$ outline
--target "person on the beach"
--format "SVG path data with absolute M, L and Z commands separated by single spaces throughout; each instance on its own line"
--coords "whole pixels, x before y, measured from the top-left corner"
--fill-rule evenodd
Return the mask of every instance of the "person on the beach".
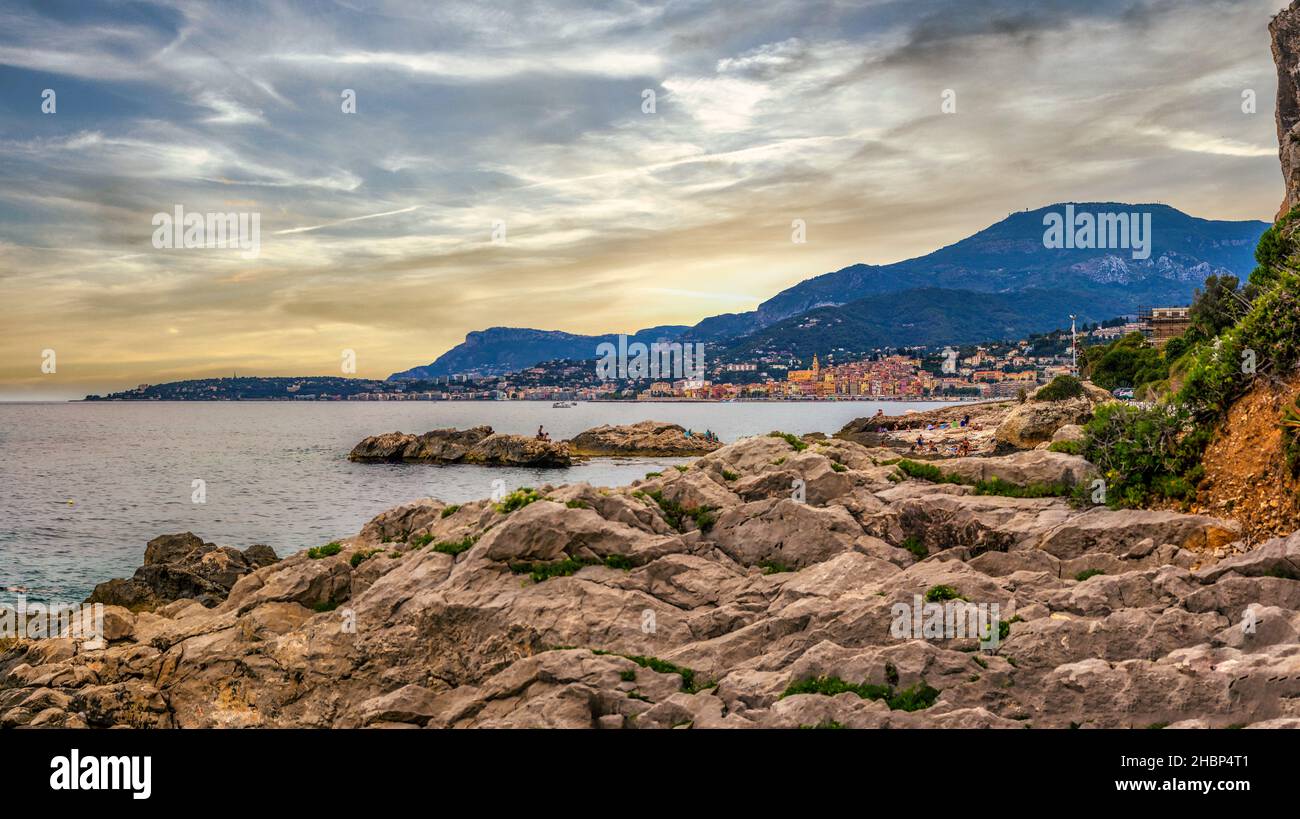
M 545 441 L 549 440 L 549 435 L 544 432 L 543 425 L 539 425 L 539 427 L 536 435 L 536 439 L 540 441 Z

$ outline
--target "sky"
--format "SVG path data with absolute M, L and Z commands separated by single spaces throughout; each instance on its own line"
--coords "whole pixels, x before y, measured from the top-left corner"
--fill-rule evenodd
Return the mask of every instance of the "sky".
M 340 375 L 343 350 L 355 351 L 356 375 L 377 378 L 431 361 L 478 328 L 516 326 L 589 333 L 622 332 L 746 310 L 800 280 L 855 263 L 886 263 L 929 253 L 1022 210 L 1062 201 L 1162 202 L 1204 219 L 1272 219 L 1283 194 L 1273 113 L 1276 80 L 1266 26 L 1283 0 L 746 0 L 714 2 L 229 2 L 7 2 L 0 17 L 0 400 L 66 399 L 170 380 L 227 375 Z M 230 248 L 155 248 L 155 216 L 184 212 L 258 214 L 257 256 Z M 806 242 L 792 242 L 794 220 L 803 220 Z

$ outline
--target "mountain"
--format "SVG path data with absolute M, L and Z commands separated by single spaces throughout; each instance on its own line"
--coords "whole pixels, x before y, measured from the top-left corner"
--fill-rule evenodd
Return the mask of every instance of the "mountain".
M 1166 205 L 1109 203 L 1063 203 L 1015 214 L 961 241 L 918 258 L 881 266 L 859 264 L 803 281 L 762 303 L 756 311 L 758 323 L 765 326 L 820 306 L 844 304 L 864 296 L 924 287 L 940 287 L 997 293 L 1033 289 L 1101 292 L 1102 311 L 1112 316 L 1134 312 L 1137 304 L 1185 304 L 1208 275 L 1228 272 L 1244 279 L 1254 267 L 1254 247 L 1268 224 L 1261 221 L 1212 221 L 1192 217 Z M 1078 213 L 1149 213 L 1151 217 L 1151 243 L 1149 259 L 1133 259 L 1131 251 L 1114 249 L 1055 249 L 1044 246 L 1046 213 L 1063 214 L 1068 204 Z
M 815 352 L 824 356 L 830 352 L 856 354 L 887 346 L 940 345 L 1002 339 L 1015 339 L 1068 326 L 1070 313 L 1077 313 L 1080 324 L 1105 320 L 1114 316 L 1094 311 L 1080 312 L 1080 294 L 1063 291 L 1031 289 L 1012 294 L 936 288 L 918 288 L 895 293 L 869 296 L 843 305 L 820 307 L 786 319 L 735 340 L 710 357 L 717 362 L 752 361 L 765 354 L 790 354 L 807 361 Z
M 967 238 L 920 257 L 886 265 L 857 264 L 805 280 L 773 296 L 753 311 L 708 317 L 691 327 L 653 327 L 636 334 L 644 342 L 673 339 L 706 342 L 710 359 L 732 358 L 785 341 L 807 347 L 820 332 L 828 335 L 821 349 L 850 346 L 833 339 L 869 346 L 970 342 L 1062 327 L 1069 314 L 1077 314 L 1082 322 L 1135 313 L 1139 305 L 1186 305 L 1207 276 L 1227 273 L 1244 279 L 1254 267 L 1254 248 L 1268 224 L 1261 221 L 1215 221 L 1196 218 L 1163 204 L 1064 203 L 1015 213 Z M 429 377 L 466 372 L 503 372 L 558 358 L 594 358 L 596 344 L 616 336 L 585 336 L 533 329 L 493 328 L 473 333 L 432 364 L 395 374 L 390 379 Z M 1150 216 L 1149 255 L 1127 248 L 1110 249 L 1052 248 L 1045 239 L 1045 217 L 1065 213 L 1068 206 L 1076 213 L 1133 213 Z M 816 324 L 784 323 L 817 310 L 846 307 L 845 311 L 817 315 Z
M 597 345 L 607 341 L 617 343 L 617 334 L 592 336 L 524 328 L 494 327 L 481 331 L 473 331 L 467 334 L 465 341 L 445 353 L 429 365 L 414 368 L 391 375 L 388 380 L 426 379 L 464 373 L 487 375 L 516 371 L 544 361 L 558 359 L 591 359 L 596 357 Z M 641 330 L 629 335 L 629 339 L 649 343 L 669 340 L 679 336 L 689 328 L 684 326 L 666 325 Z

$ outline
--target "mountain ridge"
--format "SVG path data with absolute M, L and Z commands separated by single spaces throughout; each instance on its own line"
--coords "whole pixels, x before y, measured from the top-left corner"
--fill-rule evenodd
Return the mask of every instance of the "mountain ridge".
M 843 308 L 867 298 L 928 290 L 934 302 L 958 306 L 954 294 L 1033 294 L 1045 303 L 1024 308 L 1024 321 L 1009 321 L 1007 300 L 974 299 L 996 309 L 998 321 L 947 320 L 941 323 L 965 328 L 961 337 L 944 337 L 939 343 L 964 343 L 1005 336 L 998 328 L 1033 327 L 1033 331 L 1052 329 L 1070 313 L 1092 321 L 1133 313 L 1140 304 L 1183 304 L 1208 275 L 1232 274 L 1244 279 L 1254 267 L 1254 248 L 1269 223 L 1255 220 L 1207 220 L 1159 203 L 1061 202 L 1016 212 L 971 235 L 921 256 L 883 265 L 859 263 L 808 278 L 773 295 L 751 311 L 710 316 L 692 325 L 667 325 L 638 331 L 630 337 L 640 341 L 701 341 L 722 346 L 726 358 L 743 351 L 746 337 L 753 337 L 786 320 L 820 310 Z M 391 375 L 390 380 L 451 375 L 463 372 L 505 372 L 557 358 L 592 358 L 598 343 L 618 338 L 616 333 L 585 335 L 535 329 L 495 327 L 469 333 L 463 343 L 452 348 L 430 364 Z M 1078 213 L 1145 213 L 1151 216 L 1150 258 L 1136 259 L 1126 248 L 1049 248 L 1044 240 L 1046 213 L 1062 212 L 1069 205 Z M 841 317 L 841 323 L 858 324 L 854 311 L 884 319 L 894 318 L 870 302 L 862 302 Z M 1043 326 L 1043 310 L 1064 310 L 1055 326 Z M 887 344 L 918 343 L 890 339 Z

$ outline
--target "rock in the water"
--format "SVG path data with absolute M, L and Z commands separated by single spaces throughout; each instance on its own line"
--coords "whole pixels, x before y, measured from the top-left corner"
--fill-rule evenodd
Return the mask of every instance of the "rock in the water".
M 240 550 L 204 542 L 194 534 L 188 533 L 156 537 L 146 545 L 144 562 L 130 579 L 115 579 L 99 584 L 85 602 L 119 606 L 132 611 L 152 610 L 164 604 L 181 599 L 191 599 L 211 608 L 224 600 L 239 579 L 259 568 L 275 563 L 278 559 L 270 547 L 259 544 Z
M 721 442 L 708 440 L 696 433 L 687 437 L 685 428 L 680 425 L 654 421 L 643 421 L 632 425 L 603 425 L 582 432 L 568 442 L 573 454 L 579 456 L 694 456 L 705 455 L 723 446 Z
M 465 430 L 450 428 L 434 430 L 420 435 L 397 432 L 371 436 L 358 443 L 349 454 L 349 460 L 361 462 L 422 463 L 440 464 L 457 463 L 543 467 L 562 467 L 572 464 L 567 443 L 546 441 L 524 436 L 495 433 L 490 426 L 479 426 Z

